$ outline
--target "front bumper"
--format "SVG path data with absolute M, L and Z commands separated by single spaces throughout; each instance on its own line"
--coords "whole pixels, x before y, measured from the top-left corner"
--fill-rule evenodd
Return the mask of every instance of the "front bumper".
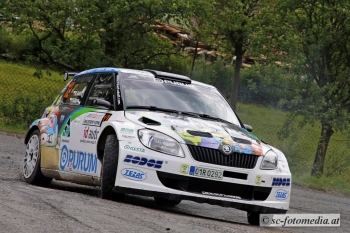
M 167 155 L 145 148 L 141 143 L 135 142 L 120 141 L 119 160 L 115 186 L 113 190 L 119 193 L 126 193 L 156 197 L 160 197 L 172 200 L 190 200 L 201 203 L 205 203 L 227 207 L 231 207 L 242 210 L 265 213 L 284 213 L 288 210 L 291 190 L 291 183 L 273 182 L 274 179 L 291 181 L 291 174 L 281 174 L 278 169 L 274 170 L 259 170 L 260 157 L 255 168 L 251 169 L 236 168 L 217 165 L 195 161 L 190 154 L 186 145 L 182 145 L 184 151 L 186 156 L 183 158 Z M 180 169 L 184 165 L 200 167 L 224 171 L 223 179 L 219 180 L 194 176 L 189 173 L 185 173 Z M 139 180 L 124 176 L 123 170 L 135 170 L 144 174 L 144 178 Z M 158 161 L 161 166 L 154 166 Z M 285 196 L 276 195 L 283 192 Z M 144 158 L 143 162 L 139 162 Z M 147 163 L 151 160 L 151 164 Z

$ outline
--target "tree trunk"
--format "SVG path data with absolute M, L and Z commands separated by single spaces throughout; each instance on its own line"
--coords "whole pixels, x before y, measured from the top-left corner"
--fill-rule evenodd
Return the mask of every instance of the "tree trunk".
M 234 67 L 234 75 L 232 83 L 230 97 L 229 101 L 233 109 L 236 110 L 237 99 L 239 82 L 241 65 L 242 65 L 243 56 L 244 52 L 242 46 L 236 46 L 235 51 L 236 59 Z
M 325 123 L 322 123 L 322 126 L 320 138 L 318 142 L 317 149 L 314 161 L 313 168 L 311 174 L 313 176 L 319 176 L 323 174 L 326 154 L 329 143 L 331 137 L 334 132 L 331 126 Z
M 195 49 L 193 57 L 191 69 L 190 76 L 188 77 L 192 78 L 193 68 L 194 70 L 194 65 L 196 58 L 198 50 L 198 46 L 199 42 L 198 39 L 196 42 Z

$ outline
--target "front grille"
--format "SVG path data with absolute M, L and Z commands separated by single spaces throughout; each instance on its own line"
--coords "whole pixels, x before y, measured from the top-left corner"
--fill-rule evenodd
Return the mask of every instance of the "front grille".
M 270 187 L 259 187 L 255 186 L 232 183 L 220 181 L 199 178 L 188 176 L 179 175 L 157 171 L 157 175 L 161 183 L 166 187 L 173 189 L 195 193 L 203 194 L 205 192 L 220 194 L 236 196 L 242 199 L 247 200 L 256 200 L 263 201 L 267 199 L 271 192 L 272 188 Z
M 219 165 L 224 166 L 242 168 L 253 169 L 256 165 L 258 158 L 258 156 L 250 154 L 243 154 L 235 152 L 230 155 L 225 155 L 218 150 L 214 149 L 196 146 L 191 145 L 187 145 L 193 158 L 197 161 L 207 163 Z

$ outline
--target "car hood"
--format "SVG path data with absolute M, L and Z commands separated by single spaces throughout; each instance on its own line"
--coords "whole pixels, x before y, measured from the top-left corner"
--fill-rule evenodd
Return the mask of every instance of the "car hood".
M 137 124 L 144 124 L 147 128 L 151 128 L 166 133 L 170 130 L 180 137 L 183 143 L 207 148 L 218 149 L 225 153 L 235 152 L 247 154 L 263 155 L 263 144 L 259 138 L 252 134 L 242 127 L 232 124 L 199 118 L 177 114 L 148 111 L 125 111 L 125 117 Z M 144 123 L 148 121 L 150 119 L 161 124 L 161 126 L 153 126 L 154 122 L 148 125 Z M 162 126 L 167 129 L 161 129 Z M 230 148 L 227 147 L 228 144 Z

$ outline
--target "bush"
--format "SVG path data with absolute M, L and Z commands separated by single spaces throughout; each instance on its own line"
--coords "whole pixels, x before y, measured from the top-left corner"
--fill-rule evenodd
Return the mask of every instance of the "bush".
M 14 98 L 3 101 L 0 102 L 0 111 L 2 114 L 2 120 L 6 125 L 11 126 L 16 126 L 22 129 L 26 129 L 34 120 L 40 117 L 45 107 L 49 106 L 52 102 L 53 98 L 49 98 L 45 95 L 40 97 L 34 95 L 32 96 L 15 96 Z
M 7 53 L 11 44 L 11 37 L 9 32 L 3 28 L 0 28 L 0 54 Z

